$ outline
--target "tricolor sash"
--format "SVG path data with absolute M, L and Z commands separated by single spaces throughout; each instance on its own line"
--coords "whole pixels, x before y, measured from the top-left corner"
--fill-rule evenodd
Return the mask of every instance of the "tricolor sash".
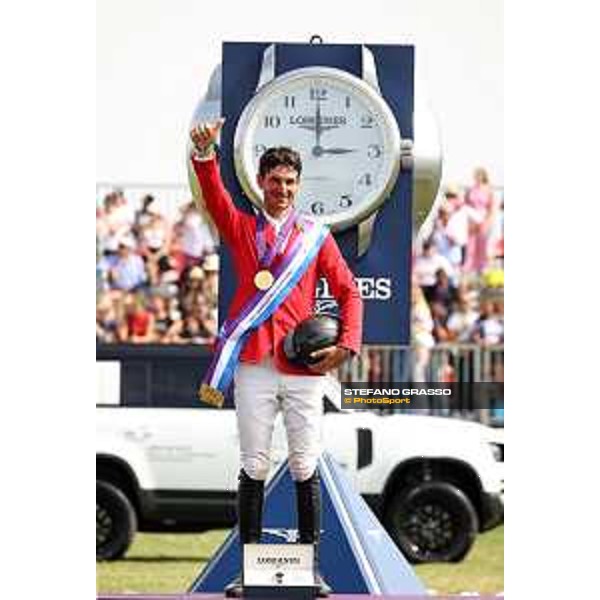
M 246 303 L 235 318 L 228 319 L 222 326 L 216 343 L 215 354 L 198 392 L 201 400 L 216 406 L 222 406 L 225 392 L 230 384 L 242 349 L 248 335 L 271 316 L 278 307 L 282 304 L 304 274 L 323 244 L 329 231 L 327 227 L 317 222 L 299 218 L 301 230 L 285 253 L 279 265 L 273 269 L 274 283 L 269 289 L 257 291 Z

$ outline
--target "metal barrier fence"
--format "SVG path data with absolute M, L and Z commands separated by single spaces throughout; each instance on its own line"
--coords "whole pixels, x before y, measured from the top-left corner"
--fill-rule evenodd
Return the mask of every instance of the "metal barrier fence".
M 427 358 L 427 363 L 423 372 L 424 377 L 414 377 L 417 365 L 420 358 L 416 349 L 409 347 L 387 346 L 365 346 L 358 358 L 340 369 L 339 374 L 340 380 L 351 382 L 400 382 L 417 381 L 440 382 L 448 381 L 467 382 L 480 382 L 503 381 L 504 347 L 500 345 L 486 347 L 474 344 L 440 344 L 431 349 Z
M 385 346 L 365 346 L 358 357 L 338 370 L 339 381 L 350 383 L 361 383 L 448 382 L 466 383 L 489 382 L 504 382 L 504 346 L 500 345 L 487 347 L 474 344 L 440 344 L 425 352 L 411 347 Z M 503 425 L 504 418 L 503 405 L 491 398 L 487 407 L 474 406 L 466 395 L 462 405 L 451 410 L 442 403 L 432 403 L 430 410 L 418 409 L 420 414 L 426 413 L 467 418 L 494 425 Z

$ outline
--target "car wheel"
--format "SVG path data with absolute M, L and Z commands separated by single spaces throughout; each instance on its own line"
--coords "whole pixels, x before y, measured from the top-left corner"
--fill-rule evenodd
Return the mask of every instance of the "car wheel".
M 386 512 L 386 525 L 390 534 L 407 559 L 412 563 L 435 562 L 456 562 L 461 560 L 472 547 L 478 531 L 478 518 L 471 502 L 464 492 L 450 483 L 442 482 L 427 482 L 394 496 Z
M 110 483 L 96 480 L 96 560 L 114 560 L 123 556 L 131 543 L 137 527 L 137 521 L 135 511 L 126 495 L 119 489 Z

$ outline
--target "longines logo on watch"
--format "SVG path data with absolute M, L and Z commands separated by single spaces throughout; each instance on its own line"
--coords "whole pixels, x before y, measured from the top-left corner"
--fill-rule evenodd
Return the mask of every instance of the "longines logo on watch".
M 318 121 L 320 124 L 329 125 L 334 125 L 339 126 L 347 124 L 347 120 L 345 116 L 319 116 Z M 313 115 L 309 116 L 290 116 L 289 120 L 290 124 L 302 125 L 303 124 L 309 124 L 311 125 L 317 123 L 317 118 Z

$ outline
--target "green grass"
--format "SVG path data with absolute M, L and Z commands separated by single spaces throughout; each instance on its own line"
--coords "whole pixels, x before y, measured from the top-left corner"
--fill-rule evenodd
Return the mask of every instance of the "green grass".
M 226 536 L 229 531 L 213 531 L 202 534 L 138 534 L 124 560 L 97 563 L 97 593 L 178 593 L 185 592 Z M 504 590 L 504 530 L 503 526 L 479 536 L 470 554 L 463 562 L 456 564 L 421 565 L 416 567 L 417 573 L 427 588 L 443 594 L 471 591 L 494 594 Z
M 504 591 L 504 525 L 480 535 L 468 556 L 461 563 L 444 563 L 421 565 L 416 566 L 416 573 L 429 590 L 434 590 L 438 594 L 452 594 L 467 591 L 478 592 L 482 594 L 495 594 Z
M 130 593 L 134 592 L 179 593 L 187 591 L 201 569 L 228 534 L 228 531 L 220 530 L 199 534 L 137 534 L 125 558 L 119 561 L 101 562 L 97 563 L 97 593 Z

